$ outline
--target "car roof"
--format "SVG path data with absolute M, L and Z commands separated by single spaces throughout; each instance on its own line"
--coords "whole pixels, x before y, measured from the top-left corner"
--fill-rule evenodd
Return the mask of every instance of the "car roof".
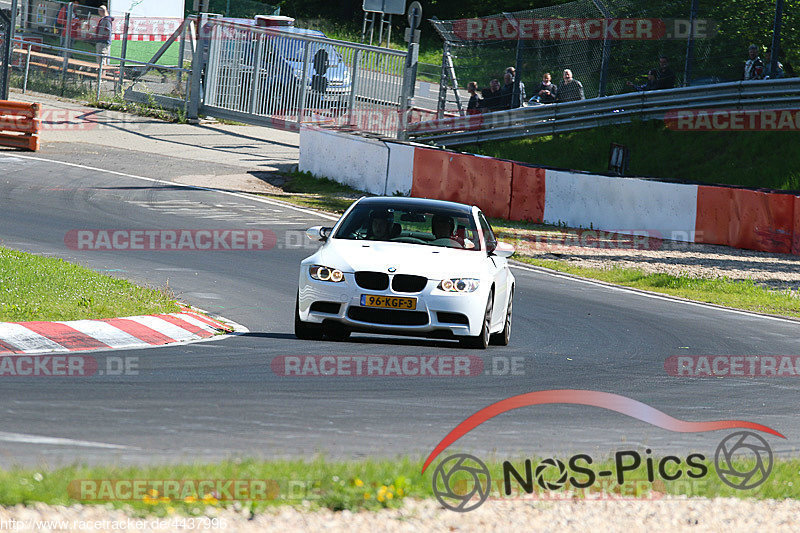
M 316 30 L 295 27 L 293 26 L 278 26 L 269 28 L 285 33 L 290 33 L 304 35 L 308 35 L 318 37 L 326 37 L 324 33 L 320 31 Z
M 400 208 L 437 209 L 445 209 L 450 211 L 454 211 L 468 215 L 472 214 L 472 206 L 455 202 L 423 198 L 399 197 L 366 197 L 359 200 L 359 205 L 369 205 L 373 204 L 390 205 L 395 205 Z

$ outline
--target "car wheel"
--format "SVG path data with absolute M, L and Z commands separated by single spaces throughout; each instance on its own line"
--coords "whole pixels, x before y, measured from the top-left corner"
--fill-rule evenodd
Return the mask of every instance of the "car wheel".
M 509 344 L 511 332 L 512 318 L 513 294 L 513 286 L 508 301 L 508 302 L 504 325 L 504 329 L 499 333 L 491 335 L 490 342 L 491 344 L 496 345 L 505 346 Z
M 299 310 L 299 295 L 296 301 L 295 318 L 294 329 L 295 335 L 298 339 L 309 340 L 317 340 L 322 338 L 322 328 L 320 325 L 311 323 L 304 322 L 300 319 Z
M 346 326 L 331 322 L 325 322 L 322 328 L 322 332 L 326 339 L 334 341 L 346 341 L 350 336 L 351 332 Z
M 490 293 L 484 315 L 482 328 L 479 335 L 467 337 L 461 340 L 462 344 L 467 347 L 477 349 L 485 349 L 489 346 L 490 337 L 491 319 L 493 307 L 493 293 Z

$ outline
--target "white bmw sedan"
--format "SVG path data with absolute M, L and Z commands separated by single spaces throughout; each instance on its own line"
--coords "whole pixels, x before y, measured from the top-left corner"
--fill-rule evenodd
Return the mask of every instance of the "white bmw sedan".
M 485 348 L 490 344 L 505 345 L 509 343 L 515 280 L 506 261 L 515 252 L 512 246 L 498 241 L 484 215 L 477 207 L 445 201 L 397 197 L 371 197 L 360 199 L 350 206 L 334 227 L 314 227 L 307 230 L 308 237 L 323 243 L 316 253 L 302 261 L 295 315 L 295 335 L 302 339 L 345 339 L 354 331 L 457 339 L 469 347 Z

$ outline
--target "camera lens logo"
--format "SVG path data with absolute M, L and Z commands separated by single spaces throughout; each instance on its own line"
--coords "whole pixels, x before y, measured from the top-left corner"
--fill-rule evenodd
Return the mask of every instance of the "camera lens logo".
M 540 487 L 546 490 L 554 491 L 563 487 L 566 482 L 568 474 L 565 464 L 561 461 L 556 459 L 548 458 L 540 462 L 535 471 L 535 478 Z M 544 473 L 547 470 L 553 468 L 558 468 L 558 478 L 554 481 L 546 481 Z
M 746 490 L 754 488 L 762 484 L 770 475 L 773 465 L 773 456 L 770 446 L 760 435 L 749 431 L 739 431 L 728 436 L 719 443 L 715 455 L 715 465 L 718 476 L 725 483 L 735 489 Z M 734 456 L 737 454 L 745 457 L 739 457 L 754 461 L 751 470 L 738 470 L 742 465 L 734 465 Z
M 469 454 L 454 454 L 441 461 L 435 469 L 432 482 L 434 495 L 444 508 L 458 512 L 466 512 L 474 510 L 483 504 L 489 496 L 491 481 L 489 470 L 481 460 Z

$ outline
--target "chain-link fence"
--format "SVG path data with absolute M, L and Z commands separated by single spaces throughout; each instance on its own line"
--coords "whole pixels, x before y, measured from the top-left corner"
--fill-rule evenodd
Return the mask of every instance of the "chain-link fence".
M 749 43 L 755 43 L 759 48 L 758 54 L 767 65 L 765 53 L 770 44 L 775 10 L 774 2 L 758 0 L 749 3 L 745 12 L 737 2 L 696 1 L 696 12 L 692 13 L 692 2 L 685 0 L 666 0 L 656 3 L 645 0 L 576 0 L 565 4 L 474 19 L 432 20 L 433 25 L 450 49 L 459 86 L 464 87 L 471 81 L 476 81 L 479 88 L 488 87 L 491 79 L 497 79 L 502 86 L 506 67 L 515 67 L 530 100 L 545 72 L 551 72 L 553 83 L 561 86 L 564 69 L 571 69 L 574 79 L 581 81 L 586 98 L 656 88 L 667 88 L 647 78 L 650 71 L 658 81 L 668 74 L 660 58 L 665 56 L 668 69 L 675 75 L 663 85 L 698 85 L 742 79 Z M 784 51 L 780 54 L 785 76 L 792 73 L 790 62 L 798 52 L 796 23 L 784 16 Z M 787 15 L 794 8 L 800 8 L 800 1 L 788 0 Z

